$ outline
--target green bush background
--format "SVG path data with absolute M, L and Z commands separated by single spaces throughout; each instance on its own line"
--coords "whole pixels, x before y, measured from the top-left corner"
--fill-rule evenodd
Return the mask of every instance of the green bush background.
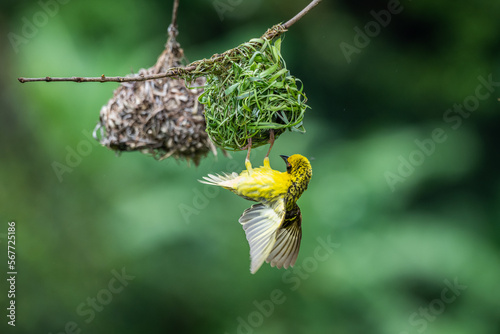
M 208 156 L 197 169 L 169 159 L 161 162 L 135 152 L 118 156 L 88 138 L 104 105 L 118 84 L 18 83 L 16 77 L 123 75 L 154 64 L 164 45 L 171 12 L 171 1 L 135 1 L 105 2 L 91 0 L 60 3 L 56 13 L 16 48 L 8 41 L 9 32 L 22 36 L 26 18 L 29 22 L 44 8 L 35 1 L 2 2 L 0 16 L 2 74 L 0 78 L 0 246 L 3 250 L 0 301 L 5 314 L 7 306 L 6 263 L 7 221 L 17 222 L 16 328 L 9 327 L 3 313 L 0 328 L 21 333 L 190 333 L 498 333 L 500 329 L 500 192 L 498 136 L 500 86 L 495 86 L 467 117 L 446 110 L 473 99 L 481 77 L 500 83 L 500 1 L 401 1 L 402 10 L 348 61 L 339 46 L 344 42 L 355 46 L 356 27 L 363 30 L 374 18 L 370 12 L 388 8 L 388 1 L 324 1 L 285 34 L 282 53 L 292 74 L 303 80 L 311 108 L 305 116 L 306 134 L 288 133 L 279 138 L 270 157 L 273 168 L 285 170 L 279 155 L 299 153 L 311 158 L 314 174 L 310 186 L 299 202 L 303 216 L 303 242 L 297 265 L 303 269 L 283 271 L 264 265 L 255 276 L 249 273 L 248 245 L 237 220 L 243 210 L 252 204 L 224 190 L 218 192 L 197 182 L 206 173 L 243 170 L 244 152 L 234 153 L 231 158 Z M 308 1 L 180 1 L 178 38 L 190 61 L 211 56 L 262 34 L 269 26 L 294 16 Z M 402 160 L 425 158 L 392 189 L 385 178 L 388 171 L 397 174 Z M 114 271 L 123 271 L 134 277 L 120 293 L 106 293 Z M 435 144 L 433 154 L 419 155 L 416 140 L 428 143 L 435 129 L 442 129 L 446 140 Z M 54 170 L 54 162 L 66 165 L 69 149 L 86 153 L 59 179 Z M 337 244 L 332 253 L 317 253 L 320 238 Z M 89 298 L 99 300 L 93 319 L 77 311 L 79 306 L 90 311 Z M 253 165 L 259 165 L 268 147 L 262 147 L 252 152 Z M 446 286 L 455 282 L 465 287 L 456 295 Z M 278 304 L 262 302 L 282 291 Z M 227 4 L 224 14 L 215 6 Z

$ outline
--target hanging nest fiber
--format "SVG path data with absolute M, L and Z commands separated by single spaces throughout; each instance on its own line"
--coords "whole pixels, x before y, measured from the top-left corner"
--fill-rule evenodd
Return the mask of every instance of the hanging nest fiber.
M 202 93 L 205 82 L 205 77 L 198 77 L 191 84 L 191 89 L 186 88 L 184 80 L 180 79 L 168 78 L 136 82 L 124 82 L 115 90 L 114 95 L 100 111 L 100 120 L 94 131 L 94 137 L 99 140 L 101 144 L 117 151 L 140 151 L 161 160 L 171 156 L 180 159 L 193 160 L 196 165 L 211 150 L 216 156 L 216 149 L 205 131 L 206 124 L 203 114 L 203 105 L 198 102 L 198 96 Z M 171 27 L 168 32 L 170 36 L 166 44 L 165 49 L 158 59 L 156 65 L 148 69 L 141 69 L 138 75 L 148 75 L 162 73 L 173 67 L 181 67 L 184 52 L 175 38 L 176 30 Z
M 204 92 L 200 95 L 199 101 L 205 106 L 206 131 L 214 144 L 226 150 L 241 150 L 246 148 L 249 138 L 252 138 L 252 147 L 257 147 L 268 143 L 271 128 L 276 138 L 286 130 L 305 132 L 303 125 L 303 119 L 305 111 L 308 107 L 305 103 L 307 99 L 302 90 L 302 84 L 300 80 L 291 75 L 280 52 L 282 39 L 278 38 L 274 42 L 266 36 L 282 33 L 272 29 L 284 29 L 279 24 L 271 29 L 261 38 L 252 40 L 226 52 L 221 55 L 215 55 L 210 59 L 192 63 L 199 67 L 191 73 L 203 73 L 207 79 Z

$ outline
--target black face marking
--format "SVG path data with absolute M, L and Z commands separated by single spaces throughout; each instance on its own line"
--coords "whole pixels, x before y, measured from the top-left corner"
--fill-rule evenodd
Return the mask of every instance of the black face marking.
M 281 155 L 279 156 L 285 161 L 287 168 L 287 172 L 290 173 L 291 173 L 291 166 L 289 162 L 288 161 L 289 156 Z

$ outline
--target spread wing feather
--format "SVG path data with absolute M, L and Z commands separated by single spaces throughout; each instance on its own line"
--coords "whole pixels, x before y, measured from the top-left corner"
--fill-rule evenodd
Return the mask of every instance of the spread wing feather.
M 246 235 L 250 248 L 251 266 L 250 270 L 252 274 L 256 272 L 268 257 L 276 242 L 276 232 L 282 223 L 284 218 L 284 205 L 283 200 L 281 200 L 272 206 L 265 205 L 260 203 L 252 206 L 251 208 L 245 210 L 239 220 L 242 225 Z
M 300 223 L 296 222 L 289 226 L 280 228 L 277 233 L 276 241 L 273 248 L 269 254 L 266 260 L 273 267 L 277 266 L 280 270 L 283 266 L 286 270 L 289 266 L 294 266 L 299 252 L 302 233 Z M 296 219 L 300 219 L 300 215 Z

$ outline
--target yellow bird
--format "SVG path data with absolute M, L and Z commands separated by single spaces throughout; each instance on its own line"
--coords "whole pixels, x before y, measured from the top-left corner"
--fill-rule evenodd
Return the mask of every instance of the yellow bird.
M 274 170 L 270 167 L 269 158 L 265 157 L 263 166 L 258 168 L 252 168 L 248 154 L 245 163 L 246 169 L 239 174 L 235 173 L 219 175 L 210 174 L 199 182 L 211 185 L 221 186 L 246 199 L 261 202 L 245 210 L 239 220 L 243 227 L 250 247 L 251 266 L 250 270 L 253 275 L 260 268 L 264 261 L 268 262 L 272 267 L 287 268 L 295 264 L 299 251 L 302 233 L 301 226 L 302 217 L 300 209 L 296 202 L 307 188 L 312 175 L 311 165 L 306 157 L 296 154 L 289 157 L 281 155 L 287 166 L 287 172 L 281 172 Z

